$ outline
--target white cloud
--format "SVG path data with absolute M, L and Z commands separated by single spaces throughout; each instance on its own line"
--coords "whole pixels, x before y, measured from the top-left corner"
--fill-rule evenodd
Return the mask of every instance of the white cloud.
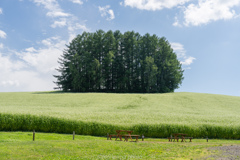
M 19 61 L 13 60 L 8 56 L 2 56 L 2 54 L 0 51 L 0 71 L 1 75 L 0 73 L 1 76 L 0 77 L 4 77 L 4 73 L 5 74 L 9 73 L 15 70 L 23 69 L 25 66 L 23 62 Z M 9 55 L 9 53 L 5 54 L 8 55 Z
M 34 54 L 30 52 L 22 53 L 23 54 L 22 59 L 30 66 L 34 67 L 37 71 L 37 73 L 45 73 L 43 74 L 49 73 L 51 76 L 55 71 L 55 70 L 58 66 L 58 62 L 57 64 L 58 59 L 62 53 L 62 50 L 60 50 L 56 48 L 48 48 L 44 49 L 40 49 L 36 54 Z
M 70 16 L 70 14 L 63 12 L 63 11 L 59 5 L 57 0 L 33 0 L 33 2 L 34 2 L 38 5 L 43 5 L 45 9 L 47 9 L 49 12 L 48 11 L 46 15 L 50 17 L 66 17 Z
M 35 50 L 34 47 L 29 47 L 31 48 L 26 48 L 25 51 L 30 52 L 36 52 L 36 48 Z
M 69 38 L 68 42 L 70 42 L 75 38 L 77 34 L 75 32 L 80 30 L 83 31 L 89 32 L 90 30 L 84 25 L 77 23 L 73 24 L 72 24 L 68 26 L 69 36 Z
M 113 20 L 115 17 L 114 12 L 111 8 L 108 12 L 110 17 L 108 17 L 108 20 Z
M 47 11 L 46 16 L 53 18 L 53 24 L 50 26 L 53 28 L 59 27 L 63 27 L 66 26 L 67 22 L 65 18 L 62 17 L 69 17 L 73 15 L 70 15 L 72 14 L 66 13 L 61 9 L 60 5 L 59 5 L 57 0 L 33 0 L 33 2 L 40 6 L 40 5 L 44 6 L 44 7 Z
M 78 18 L 71 14 L 67 13 L 66 13 L 63 11 L 58 3 L 58 1 L 54 0 L 32 0 L 38 5 L 43 5 L 46 10 L 47 8 L 47 16 L 53 18 L 53 24 L 51 24 L 51 27 L 54 28 L 67 26 L 69 34 L 69 40 L 70 42 L 73 38 L 73 34 L 74 35 L 74 38 L 78 32 L 79 34 L 79 30 L 88 31 L 90 30 L 84 25 L 83 24 L 79 24 L 79 22 Z M 74 3 L 78 3 L 81 1 L 75 0 L 70 0 Z M 46 40 L 45 40 L 42 42 L 46 45 L 48 45 Z M 68 18 L 63 18 L 63 17 L 67 17 Z
M 193 57 L 185 57 L 187 58 L 183 61 L 181 61 L 181 64 L 184 65 L 190 65 L 194 62 L 192 61 L 196 59 Z
M 174 21 L 173 26 L 176 26 L 181 27 L 183 25 L 181 25 L 177 16 L 175 16 L 175 23 Z
M 1 7 L 0 10 L 0 14 L 4 13 L 3 12 Z
M 53 11 L 59 10 L 59 5 L 57 1 L 55 0 L 34 0 L 32 1 L 38 5 L 44 5 L 44 9 L 45 8 L 49 10 L 55 10 Z
M 48 46 L 46 47 L 50 47 L 53 46 L 55 42 L 60 41 L 61 41 L 60 37 L 59 37 L 55 36 L 57 37 L 52 37 L 45 39 L 41 41 L 43 45 Z
M 189 56 L 186 55 L 186 50 L 185 50 L 183 45 L 182 44 L 173 42 L 172 44 L 171 42 L 171 46 L 174 51 L 177 55 L 177 56 L 180 61 L 182 65 L 186 65 L 187 66 L 191 65 L 196 58 Z
M 240 5 L 240 0 L 199 0 L 198 3 L 199 4 L 191 4 L 186 7 L 184 13 L 184 18 L 185 20 L 184 25 L 188 26 L 190 25 L 197 26 L 202 24 L 206 24 L 213 21 L 222 20 L 226 20 L 231 19 L 237 16 L 235 10 L 232 8 Z
M 80 0 L 69 0 L 72 1 L 74 3 L 82 5 L 84 3 Z
M 18 52 L 16 51 L 9 51 L 4 53 L 4 54 L 0 52 L 0 91 L 41 91 L 52 90 L 56 85 L 52 82 L 56 80 L 53 76 L 58 73 L 55 69 L 59 67 L 58 60 L 64 49 L 65 45 L 67 41 L 62 40 L 58 37 L 52 37 L 42 41 L 52 45 L 47 45 L 42 48 L 36 49 L 33 47 L 27 48 L 23 51 Z M 13 55 L 16 57 L 12 58 L 9 56 L 2 56 L 4 55 Z
M 48 81 L 52 79 L 49 77 L 44 76 L 33 71 L 25 70 L 20 70 L 18 71 L 13 71 L 9 73 L 4 75 L 4 77 L 0 77 L 0 91 L 3 92 L 8 92 L 31 91 L 46 91 L 53 90 L 52 88 L 54 87 L 53 83 L 51 83 Z M 0 72 L 2 75 L 1 71 Z
M 112 9 L 108 9 L 111 7 L 108 5 L 104 7 L 99 7 L 101 6 L 98 7 L 102 17 L 107 17 L 107 20 L 112 20 L 115 18 L 114 11 Z
M 7 35 L 4 31 L 0 30 L 0 38 L 6 38 Z
M 73 32 L 77 30 L 82 30 L 88 32 L 90 31 L 86 26 L 78 23 L 75 23 L 73 26 L 73 24 L 68 26 L 68 28 L 69 32 Z
M 79 22 L 79 19 L 73 15 L 67 13 L 62 10 L 57 0 L 32 0 L 35 4 L 43 6 L 46 10 L 45 12 L 47 17 L 51 18 L 52 22 L 51 27 L 53 28 L 66 26 L 67 28 L 68 36 L 63 38 L 58 36 L 54 36 L 43 40 L 38 43 L 40 47 L 29 47 L 21 51 L 10 50 L 9 48 L 4 46 L 4 49 L 2 43 L 0 43 L 0 92 L 11 91 L 41 91 L 52 90 L 56 85 L 52 82 L 57 80 L 52 75 L 60 74 L 54 69 L 59 68 L 58 59 L 62 54 L 66 44 L 73 39 L 76 35 L 82 31 L 90 31 L 83 23 Z M 7 34 L 0 30 L 0 38 L 6 38 Z
M 37 50 L 32 47 L 27 49 L 26 50 L 26 51 L 20 53 L 19 56 L 25 63 L 34 68 L 40 73 L 50 73 L 54 72 L 55 68 L 59 67 L 58 66 L 58 59 L 62 53 L 67 42 L 63 40 L 62 40 L 58 37 L 52 37 L 42 41 L 46 46 L 45 48 L 41 48 Z
M 54 23 L 50 26 L 53 28 L 59 27 L 63 27 L 67 25 L 67 23 L 66 19 L 62 19 L 59 21 L 54 21 Z
M 19 81 L 15 80 L 9 80 L 7 81 L 2 81 L 0 82 L 0 86 L 5 86 L 3 87 L 12 86 L 18 87 L 20 84 L 19 85 Z
M 143 10 L 151 10 L 155 11 L 156 10 L 160 10 L 166 8 L 171 8 L 175 7 L 179 5 L 182 5 L 187 2 L 191 0 L 124 0 L 124 4 L 125 6 L 129 6 L 133 8 L 137 8 Z M 122 5 L 123 5 L 123 3 L 119 3 Z
M 0 87 L 0 91 L 9 91 L 12 89 L 10 88 L 15 88 L 19 86 L 20 84 L 20 83 L 17 78 L 14 74 L 20 70 L 24 68 L 24 63 L 23 63 L 20 61 L 13 60 L 8 56 L 2 56 L 2 53 L 0 53 Z M 24 76 L 25 78 L 25 75 Z
M 74 30 L 79 30 L 80 29 L 84 31 L 89 31 L 89 29 L 84 25 L 82 25 L 78 23 L 76 23 L 74 27 Z
M 129 6 L 133 8 L 135 8 L 143 10 L 150 10 L 152 11 L 161 10 L 165 8 L 171 9 L 169 8 L 177 7 L 181 9 L 181 14 L 183 14 L 182 18 L 175 16 L 175 20 L 173 24 L 173 26 L 184 26 L 182 25 L 188 26 L 192 25 L 193 26 L 197 26 L 219 20 L 227 20 L 238 17 L 239 15 L 235 11 L 239 11 L 233 7 L 239 7 L 240 5 L 240 0 L 197 0 L 197 3 L 192 0 L 125 0 L 121 2 L 120 1 L 120 5 Z
M 50 11 L 52 12 L 48 12 L 47 15 L 47 16 L 52 17 L 66 17 L 70 16 L 70 14 L 59 11 Z
M 42 39 L 42 44 L 46 46 L 51 46 L 51 41 L 47 39 L 43 40 Z

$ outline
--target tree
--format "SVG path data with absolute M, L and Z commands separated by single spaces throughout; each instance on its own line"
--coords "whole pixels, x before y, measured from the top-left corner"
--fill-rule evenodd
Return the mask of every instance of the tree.
M 160 38 L 155 35 L 146 34 L 143 36 L 133 31 L 122 34 L 119 30 L 114 32 L 110 31 L 106 32 L 99 30 L 94 33 L 90 33 L 84 32 L 73 39 L 71 43 L 65 47 L 67 48 L 59 59 L 60 67 L 56 70 L 60 72 L 60 75 L 53 75 L 57 79 L 56 84 L 58 88 L 64 91 L 85 92 L 95 91 L 96 92 L 117 92 L 121 93 L 125 92 L 150 93 L 157 93 L 174 92 L 182 82 L 183 78 L 183 71 L 175 53 L 168 42 L 164 37 Z
M 115 39 L 112 31 L 108 31 L 104 36 L 103 49 L 103 55 L 102 71 L 104 84 L 103 85 L 105 86 L 105 90 L 108 92 L 112 90 L 113 81 L 112 80 L 113 75 L 112 74 L 113 66 L 112 64 L 114 56 L 114 47 Z
M 145 81 L 146 91 L 147 93 L 158 92 L 156 91 L 157 85 L 157 76 L 156 78 L 158 68 L 154 62 L 154 58 L 150 57 L 152 56 L 147 56 L 145 60 L 146 67 L 144 75 Z

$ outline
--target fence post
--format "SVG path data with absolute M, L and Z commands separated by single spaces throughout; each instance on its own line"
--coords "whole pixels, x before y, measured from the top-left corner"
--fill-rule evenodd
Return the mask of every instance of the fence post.
M 107 133 L 107 140 L 109 140 L 109 133 Z
M 73 131 L 73 141 L 75 137 L 75 131 Z
M 172 141 L 172 135 L 170 136 L 171 138 L 171 143 Z
M 206 138 L 208 143 L 208 136 Z
M 35 130 L 33 130 L 33 141 L 35 141 Z
M 142 133 L 142 141 L 144 141 L 144 135 Z

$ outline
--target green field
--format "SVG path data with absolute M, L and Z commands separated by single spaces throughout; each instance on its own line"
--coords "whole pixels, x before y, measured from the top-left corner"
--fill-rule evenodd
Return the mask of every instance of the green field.
M 134 134 L 143 134 L 148 137 L 166 137 L 175 132 L 181 132 L 186 133 L 194 137 L 225 138 L 240 138 L 240 97 L 194 93 L 178 93 L 156 94 L 121 94 L 99 93 L 73 93 L 51 92 L 30 92 L 28 93 L 0 93 L 0 130 L 5 131 L 30 131 L 34 129 L 37 131 L 46 132 L 71 133 L 74 129 L 77 134 L 103 136 L 109 133 L 114 133 L 116 129 L 129 129 L 134 131 Z
M 110 141 L 102 137 L 84 136 L 76 135 L 74 142 L 72 139 L 72 135 L 62 134 L 36 133 L 36 140 L 32 141 L 32 132 L 0 132 L 0 154 L 1 160 L 18 159 L 73 159 L 95 159 L 93 160 L 101 159 L 103 160 L 110 159 L 172 159 L 176 160 L 189 159 L 213 159 L 212 156 L 217 154 L 217 157 L 225 157 L 221 153 L 221 151 L 209 149 L 213 147 L 235 145 L 239 145 L 240 142 L 235 140 L 210 140 L 207 144 L 206 140 L 200 139 L 194 139 L 193 143 L 170 142 L 166 139 L 146 139 L 137 143 L 118 141 Z

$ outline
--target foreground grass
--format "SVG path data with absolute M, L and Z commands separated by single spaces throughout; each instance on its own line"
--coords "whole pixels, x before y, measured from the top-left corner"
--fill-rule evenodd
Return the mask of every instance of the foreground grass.
M 214 152 L 208 149 L 210 147 L 240 144 L 240 141 L 226 140 L 210 140 L 207 144 L 206 140 L 194 139 L 192 143 L 187 142 L 183 143 L 179 142 L 170 142 L 166 139 L 145 139 L 145 142 L 139 141 L 138 143 L 132 142 L 114 141 L 109 141 L 104 137 L 82 136 L 76 134 L 74 142 L 72 139 L 72 135 L 60 134 L 36 133 L 36 141 L 32 142 L 32 133 L 28 132 L 0 132 L 0 155 L 1 159 L 205 159 L 214 154 L 218 154 L 218 152 Z
M 104 136 L 107 133 L 113 132 L 117 129 L 129 129 L 133 130 L 135 134 L 144 134 L 149 137 L 166 137 L 175 132 L 182 132 L 194 137 L 231 138 L 240 138 L 239 131 L 240 133 L 240 106 L 240 97 L 207 94 L 191 93 L 146 94 L 116 94 L 94 93 L 73 93 L 51 92 L 32 92 L 28 93 L 0 93 L 0 121 L 1 123 L 0 130 L 10 130 L 14 131 L 21 130 L 29 131 L 33 129 L 44 132 L 71 133 L 74 129 L 79 134 Z

